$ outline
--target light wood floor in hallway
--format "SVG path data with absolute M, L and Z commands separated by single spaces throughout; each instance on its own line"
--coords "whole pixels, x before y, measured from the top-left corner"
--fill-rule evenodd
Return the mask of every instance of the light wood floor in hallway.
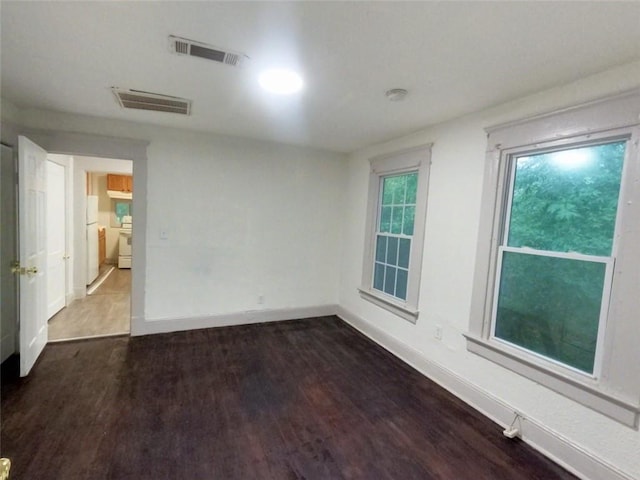
M 129 334 L 130 327 L 131 270 L 115 268 L 102 284 L 90 295 L 75 301 L 51 318 L 49 322 L 49 340 L 61 340 L 102 335 Z

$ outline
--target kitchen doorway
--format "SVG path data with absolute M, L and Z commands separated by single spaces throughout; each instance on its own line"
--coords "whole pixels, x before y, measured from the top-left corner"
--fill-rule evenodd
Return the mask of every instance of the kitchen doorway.
M 106 336 L 125 335 L 130 334 L 131 308 L 131 251 L 133 223 L 132 197 L 133 193 L 132 162 L 127 160 L 117 160 L 83 157 L 74 157 L 74 166 L 83 171 L 82 175 L 76 173 L 74 180 L 84 180 L 81 188 L 74 186 L 74 194 L 85 198 L 85 208 L 75 221 L 77 231 L 85 230 L 86 268 L 81 269 L 87 285 L 70 305 L 49 320 L 49 342 L 55 342 Z

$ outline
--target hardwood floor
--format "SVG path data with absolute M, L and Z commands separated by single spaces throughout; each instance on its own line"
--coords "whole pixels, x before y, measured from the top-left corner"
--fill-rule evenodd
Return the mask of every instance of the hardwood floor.
M 83 298 L 76 300 L 49 320 L 49 340 L 60 340 L 101 335 L 126 334 L 130 332 L 130 313 L 131 269 L 115 269 L 97 289 L 94 293 Z
M 13 460 L 12 480 L 43 479 L 114 479 L 314 480 L 318 479 L 485 480 L 572 479 L 576 478 L 521 442 L 503 438 L 502 429 L 335 317 L 324 318 L 192 331 L 141 337 L 118 337 L 48 345 L 30 377 L 17 379 L 11 364 L 3 364 L 1 454 Z

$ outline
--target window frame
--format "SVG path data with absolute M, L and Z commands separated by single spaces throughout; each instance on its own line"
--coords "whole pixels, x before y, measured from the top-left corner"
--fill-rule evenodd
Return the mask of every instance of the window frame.
M 428 186 L 432 144 L 428 144 L 374 157 L 369 160 L 370 168 L 363 262 L 363 269 L 361 285 L 358 289 L 360 296 L 364 299 L 399 316 L 412 323 L 416 323 L 419 313 L 418 309 L 426 217 Z M 376 238 L 379 221 L 379 214 L 383 182 L 384 177 L 406 174 L 413 172 L 418 172 L 414 226 L 414 230 L 411 240 L 406 297 L 405 301 L 373 288 L 373 273 L 375 261 Z
M 640 218 L 640 156 L 638 146 L 640 139 L 640 93 L 634 91 L 564 110 L 487 129 L 488 141 L 469 330 L 466 336 L 468 350 L 633 428 L 637 428 L 640 414 L 640 330 L 634 321 L 640 308 L 640 301 L 635 290 L 640 282 L 640 231 L 636 224 Z M 605 327 L 598 334 L 601 351 L 597 352 L 593 375 L 575 369 L 494 337 L 493 310 L 497 300 L 496 282 L 502 244 L 512 184 L 510 180 L 512 159 L 526 151 L 533 152 L 609 142 L 618 139 L 627 139 L 611 258 L 613 271 Z

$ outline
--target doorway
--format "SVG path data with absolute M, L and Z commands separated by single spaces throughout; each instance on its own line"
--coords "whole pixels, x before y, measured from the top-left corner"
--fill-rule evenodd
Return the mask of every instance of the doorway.
M 1 226 L 0 233 L 0 277 L 1 283 L 0 294 L 0 362 L 4 362 L 8 357 L 17 352 L 17 330 L 18 308 L 17 277 L 11 272 L 11 267 L 18 257 L 16 240 L 17 222 L 16 214 L 17 210 L 16 170 L 15 153 L 12 147 L 2 144 L 1 149 L 0 180 L 0 196 L 2 205 L 0 221 Z
M 130 333 L 140 334 L 140 321 L 144 307 L 144 277 L 145 253 L 142 247 L 145 243 L 146 207 L 143 200 L 146 196 L 145 184 L 148 141 L 55 131 L 55 136 L 50 132 L 32 130 L 27 133 L 34 141 L 18 134 L 18 129 L 12 126 L 2 129 L 2 185 L 12 184 L 2 190 L 3 204 L 1 237 L 12 241 L 1 241 L 3 273 L 11 272 L 11 282 L 3 282 L 1 303 L 2 307 L 2 324 L 7 328 L 0 328 L 3 347 L 6 340 L 14 339 L 13 349 L 2 347 L 2 360 L 14 353 L 18 355 L 20 376 L 26 376 L 34 365 L 48 340 L 46 281 L 47 260 L 46 255 L 46 164 L 48 152 L 66 152 L 72 156 L 76 152 L 86 152 L 97 156 L 92 161 L 102 162 L 104 157 L 129 159 L 119 161 L 127 164 L 127 171 L 131 172 L 133 159 L 141 178 L 139 197 L 137 201 L 140 226 L 139 240 L 132 243 L 132 251 L 138 259 L 132 264 L 142 266 L 132 277 L 128 317 Z M 67 169 L 72 175 L 67 184 L 70 232 L 67 245 L 69 258 L 67 265 L 67 303 L 86 296 L 86 238 L 87 224 L 76 220 L 86 216 L 86 163 L 91 157 L 68 157 L 77 161 L 74 168 Z M 13 195 L 13 208 L 8 208 L 10 202 L 5 202 L 5 192 Z M 11 299 L 15 299 L 14 309 L 5 316 Z M 3 283 L 10 283 L 15 287 L 13 296 Z M 13 242 L 13 252 L 6 253 Z M 9 335 L 11 327 L 15 335 Z M 12 214 L 16 222 L 9 219 Z
M 128 160 L 86 157 L 76 156 L 74 160 L 74 194 L 85 201 L 84 215 L 81 211 L 75 221 L 75 230 L 84 234 L 85 268 L 75 268 L 83 274 L 76 281 L 76 300 L 49 320 L 49 341 L 54 342 L 106 336 L 130 334 L 131 306 L 131 268 L 132 194 L 132 162 Z M 127 248 L 122 247 L 123 232 L 126 232 Z

